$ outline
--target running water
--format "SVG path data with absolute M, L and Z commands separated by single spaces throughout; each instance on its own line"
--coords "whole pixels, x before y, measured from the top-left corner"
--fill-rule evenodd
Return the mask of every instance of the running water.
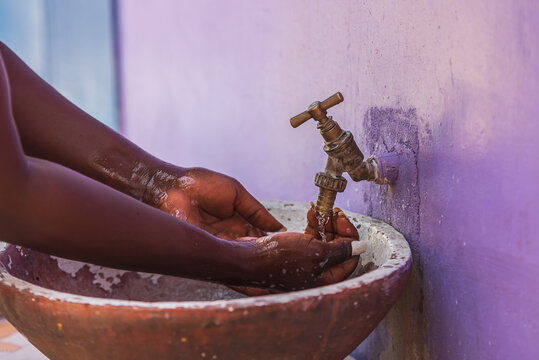
M 318 222 L 318 230 L 320 237 L 323 242 L 327 242 L 325 231 L 326 224 L 327 224 L 329 220 L 329 216 L 325 214 L 322 214 L 317 212 L 316 215 Z

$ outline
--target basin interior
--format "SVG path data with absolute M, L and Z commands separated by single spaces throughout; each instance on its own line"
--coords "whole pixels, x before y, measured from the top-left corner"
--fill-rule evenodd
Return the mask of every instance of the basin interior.
M 2 243 L 0 263 L 10 274 L 22 280 L 44 288 L 80 295 L 93 297 L 143 301 L 209 301 L 241 298 L 246 296 L 223 285 L 207 282 L 177 277 L 120 270 L 59 258 L 21 247 Z M 367 251 L 361 255 L 361 260 L 351 277 L 360 276 L 383 265 L 389 258 L 391 251 L 388 240 L 376 227 L 380 222 L 369 217 L 345 211 L 354 225 L 359 229 L 360 239 L 368 242 Z M 263 203 L 269 211 L 287 227 L 289 231 L 303 232 L 306 222 L 305 218 L 308 208 L 307 204 L 277 201 L 267 201 Z

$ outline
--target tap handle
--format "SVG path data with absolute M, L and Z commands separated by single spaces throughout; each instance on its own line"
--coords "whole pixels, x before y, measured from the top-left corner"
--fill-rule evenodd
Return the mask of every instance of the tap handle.
M 301 125 L 310 119 L 313 118 L 318 121 L 319 120 L 317 115 L 322 113 L 325 118 L 326 110 L 342 102 L 344 99 L 341 93 L 338 92 L 321 102 L 317 101 L 311 104 L 307 110 L 295 116 L 290 119 L 290 123 L 293 128 L 295 128 Z
M 343 95 L 342 95 L 339 91 L 322 102 L 321 103 L 320 105 L 322 109 L 326 110 L 344 101 Z

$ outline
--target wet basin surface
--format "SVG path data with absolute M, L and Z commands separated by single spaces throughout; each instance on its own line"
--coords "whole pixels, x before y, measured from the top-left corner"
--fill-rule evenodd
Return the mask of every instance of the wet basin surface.
M 385 315 L 397 298 L 407 281 L 411 260 L 410 248 L 404 238 L 390 226 L 372 218 L 345 211 L 354 225 L 359 226 L 360 239 L 368 242 L 367 251 L 361 255 L 360 265 L 349 279 L 338 284 L 284 294 L 247 297 L 222 285 L 175 277 L 118 270 L 54 257 L 24 248 L 4 244 L 0 251 L 0 312 L 40 350 L 51 359 L 335 359 L 341 360 L 363 341 Z M 303 231 L 308 204 L 266 200 L 265 205 L 290 231 Z

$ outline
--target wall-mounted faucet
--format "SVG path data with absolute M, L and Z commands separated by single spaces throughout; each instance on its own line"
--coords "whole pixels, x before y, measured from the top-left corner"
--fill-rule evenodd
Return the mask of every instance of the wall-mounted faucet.
M 326 215 L 332 214 L 337 192 L 342 192 L 346 189 L 347 180 L 341 175 L 345 172 L 349 174 L 350 178 L 355 181 L 367 180 L 379 185 L 393 184 L 398 176 L 398 157 L 394 152 L 377 157 L 372 156 L 365 160 L 350 131 L 342 130 L 338 124 L 327 113 L 328 109 L 344 101 L 342 93 L 338 92 L 322 102 L 317 101 L 310 105 L 306 111 L 290 119 L 291 124 L 294 129 L 312 118 L 318 122 L 317 126 L 324 140 L 324 150 L 328 155 L 324 172 L 317 173 L 315 177 L 315 185 L 320 188 L 315 208 L 318 213 Z

